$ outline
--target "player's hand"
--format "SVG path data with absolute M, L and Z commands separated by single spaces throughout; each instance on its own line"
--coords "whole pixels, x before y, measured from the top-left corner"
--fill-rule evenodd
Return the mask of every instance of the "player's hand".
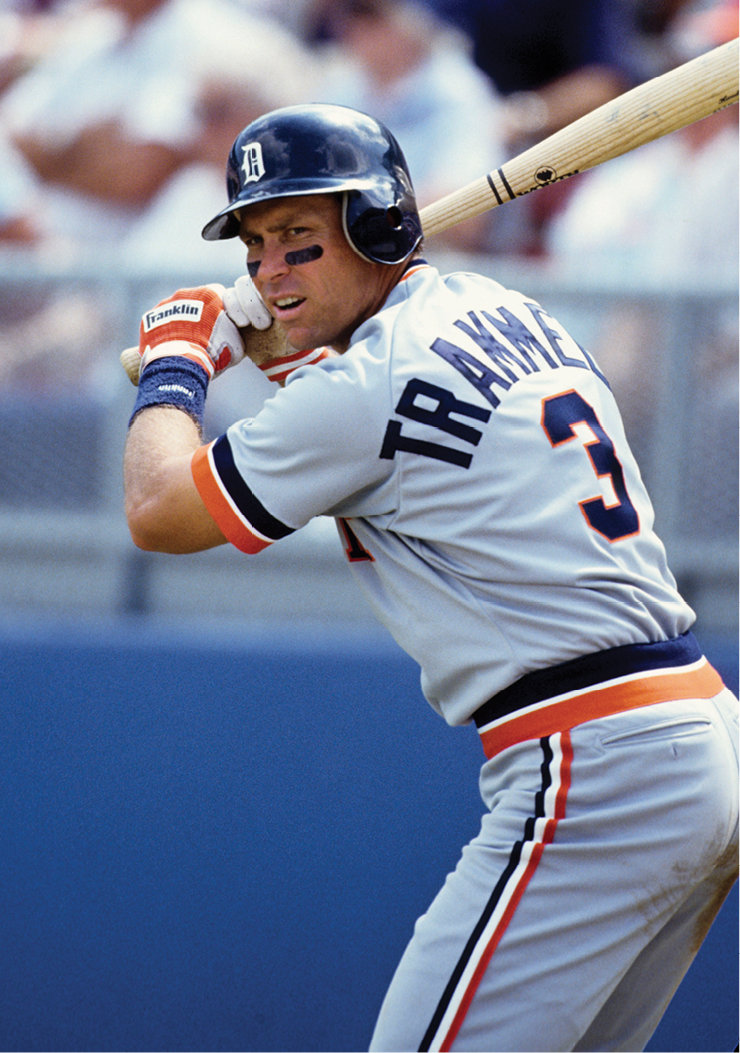
M 281 325 L 274 321 L 261 298 L 250 276 L 244 275 L 236 280 L 234 287 L 226 290 L 223 297 L 227 313 L 237 326 L 244 344 L 246 356 L 263 371 L 284 358 L 295 354 L 295 350 L 288 342 L 285 331 Z M 285 382 L 282 377 L 280 383 Z
M 247 274 L 237 279 L 234 286 L 225 291 L 223 299 L 227 313 L 237 326 L 243 341 L 246 355 L 251 361 L 262 369 L 269 363 L 294 353 L 295 349 L 288 343 L 285 331 L 281 325 L 273 320 L 251 279 Z
M 138 383 L 138 374 L 151 362 L 161 357 L 182 356 L 198 363 L 211 379 L 242 360 L 245 350 L 239 330 L 226 312 L 223 296 L 226 291 L 223 285 L 216 283 L 192 289 L 182 289 L 145 313 L 140 324 L 138 353 L 140 358 L 138 373 L 131 365 L 131 348 L 120 357 L 133 383 Z
M 198 290 L 182 290 L 173 297 L 158 306 L 164 310 L 166 305 L 181 297 L 186 297 L 209 290 L 219 290 L 226 316 L 224 324 L 230 320 L 236 326 L 240 340 L 241 354 L 233 355 L 227 365 L 233 365 L 246 355 L 272 381 L 282 386 L 289 374 L 301 366 L 335 355 L 329 348 L 298 352 L 289 344 L 283 327 L 273 319 L 260 297 L 250 277 L 245 275 L 236 280 L 234 287 L 227 289 L 213 284 Z M 140 347 L 123 350 L 120 357 L 123 366 L 132 383 L 137 386 L 144 354 Z M 165 346 L 168 341 L 163 339 L 158 355 L 182 353 L 183 349 Z M 194 350 L 185 348 L 185 354 L 194 358 Z M 150 352 L 144 362 L 151 361 L 155 354 Z M 222 372 L 220 367 L 213 375 Z M 147 315 L 142 322 L 143 329 Z
M 270 327 L 273 319 L 254 285 L 250 276 L 244 275 L 237 279 L 234 286 L 225 290 L 223 294 L 224 307 L 229 317 L 240 330 L 246 327 L 252 327 L 258 330 L 264 330 Z
M 278 322 L 274 323 L 249 275 L 237 279 L 233 288 L 226 290 L 223 297 L 226 310 L 230 317 L 238 326 L 246 349 L 246 355 L 270 380 L 283 386 L 288 376 L 302 365 L 312 364 L 337 354 L 329 348 L 323 348 L 298 351 L 289 343 L 284 329 Z
M 289 345 L 283 327 L 274 322 L 251 279 L 247 274 L 237 279 L 234 286 L 225 291 L 223 297 L 225 309 L 229 317 L 237 326 L 245 348 L 246 357 L 261 368 L 266 363 L 292 353 L 294 349 Z

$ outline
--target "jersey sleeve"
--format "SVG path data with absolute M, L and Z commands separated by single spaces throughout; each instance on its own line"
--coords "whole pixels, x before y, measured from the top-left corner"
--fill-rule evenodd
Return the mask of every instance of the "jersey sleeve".
M 220 438 L 196 451 L 192 463 L 193 478 L 205 506 L 228 540 L 243 552 L 254 554 L 305 525 L 312 517 L 324 514 L 342 516 L 393 512 L 395 499 L 391 463 L 379 457 L 388 416 L 389 393 L 384 370 L 379 370 L 377 383 L 368 375 L 368 362 L 350 362 L 343 356 L 309 368 L 290 378 L 285 388 L 277 392 L 255 417 L 236 422 Z
M 235 464 L 228 436 L 224 435 L 207 445 L 200 447 L 193 456 L 192 471 L 195 484 L 209 512 L 227 539 L 240 550 L 248 554 L 255 554 L 275 541 L 292 533 L 293 529 L 271 515 L 240 476 Z

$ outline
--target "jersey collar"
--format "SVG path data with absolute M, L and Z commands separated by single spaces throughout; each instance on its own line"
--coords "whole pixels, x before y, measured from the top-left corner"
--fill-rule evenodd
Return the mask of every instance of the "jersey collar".
M 420 270 L 424 268 L 428 268 L 429 264 L 423 258 L 415 258 L 409 261 L 408 261 L 400 279 L 399 278 L 399 283 L 405 281 Z

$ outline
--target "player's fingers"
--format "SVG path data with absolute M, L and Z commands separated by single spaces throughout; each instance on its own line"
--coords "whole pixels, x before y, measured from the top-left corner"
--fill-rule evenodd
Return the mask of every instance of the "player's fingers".
M 237 279 L 233 288 L 225 291 L 223 295 L 224 307 L 231 318 L 240 328 L 249 325 L 261 330 L 268 329 L 272 322 L 272 318 L 251 279 L 248 275 L 243 275 Z
M 232 287 L 225 290 L 223 297 L 224 309 L 227 315 L 239 329 L 244 328 L 251 324 L 247 315 L 241 305 L 235 288 Z

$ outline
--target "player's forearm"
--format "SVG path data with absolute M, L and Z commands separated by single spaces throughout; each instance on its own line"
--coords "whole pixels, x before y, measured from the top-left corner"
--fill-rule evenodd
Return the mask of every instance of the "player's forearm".
M 37 135 L 19 134 L 14 137 L 14 144 L 43 180 L 64 186 L 78 193 L 89 194 L 127 207 L 141 207 L 146 205 L 177 169 L 182 160 L 181 154 L 165 144 L 138 141 L 128 138 L 114 122 L 86 129 L 70 143 L 55 143 Z M 121 165 L 120 157 L 127 157 L 127 165 Z
M 191 456 L 200 443 L 200 435 L 195 423 L 185 412 L 165 406 L 147 408 L 137 416 L 129 431 L 124 458 L 124 484 L 126 516 L 133 542 L 144 550 L 174 553 L 197 552 L 224 543 L 225 539 L 206 509 L 194 484 L 191 469 Z

